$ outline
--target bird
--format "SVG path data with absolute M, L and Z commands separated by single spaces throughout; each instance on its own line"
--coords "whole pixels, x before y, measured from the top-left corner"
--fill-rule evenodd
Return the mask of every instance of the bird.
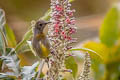
M 40 58 L 47 58 L 50 53 L 50 45 L 48 39 L 44 33 L 43 32 L 43 31 L 46 26 L 46 25 L 50 23 L 49 21 L 39 20 L 35 23 L 35 27 L 33 29 L 33 35 L 32 44 L 33 50 L 34 50 L 36 55 Z
M 37 79 L 39 80 L 40 75 L 42 71 L 43 66 L 45 62 L 45 59 L 47 59 L 50 53 L 50 45 L 48 39 L 44 33 L 43 31 L 47 24 L 52 23 L 50 21 L 40 20 L 38 20 L 35 24 L 35 25 L 33 29 L 33 34 L 32 43 L 32 47 L 37 57 L 39 57 L 40 61 L 40 64 L 38 68 L 39 70 L 38 69 Z

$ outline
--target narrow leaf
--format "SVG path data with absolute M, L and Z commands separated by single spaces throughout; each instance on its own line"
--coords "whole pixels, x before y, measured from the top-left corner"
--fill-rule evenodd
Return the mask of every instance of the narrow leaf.
M 0 10 L 0 53 L 3 54 L 5 53 L 5 50 L 7 43 L 4 32 L 3 29 L 4 31 L 4 24 L 6 23 L 5 18 L 5 13 L 1 8 Z
M 36 71 L 39 65 L 39 62 L 34 63 L 32 66 L 25 66 L 22 68 L 22 72 L 23 80 L 30 80 L 34 78 L 35 78 L 35 76 L 37 73 L 37 71 Z
M 87 52 L 91 55 L 96 55 L 97 56 L 102 60 L 103 60 L 102 56 L 98 53 L 91 49 L 87 48 L 80 48 L 76 49 L 70 49 L 70 51 L 83 51 Z
M 20 47 L 18 51 L 16 52 L 20 54 L 21 53 L 23 53 L 31 51 L 31 50 L 28 44 L 24 44 L 24 46 Z
M 5 37 L 3 32 L 0 28 L 0 52 L 1 54 L 5 54 L 6 53 L 5 48 L 6 50 L 6 46 Z
M 6 24 L 5 26 L 6 36 L 8 42 L 8 46 L 11 47 L 15 47 L 17 43 L 16 40 L 15 36 L 11 28 Z
M 34 55 L 35 57 L 36 55 L 36 54 L 34 50 L 33 49 L 31 41 L 27 41 L 28 44 L 31 50 Z
M 2 8 L 1 10 L 0 8 L 0 27 L 2 31 L 6 22 L 5 17 L 5 13 Z

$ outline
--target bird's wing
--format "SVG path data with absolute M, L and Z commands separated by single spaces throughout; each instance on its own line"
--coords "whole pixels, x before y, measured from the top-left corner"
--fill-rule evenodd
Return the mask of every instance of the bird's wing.
M 47 39 L 44 39 L 40 41 L 39 42 L 42 52 L 45 53 L 42 55 L 47 56 L 48 56 L 49 52 L 50 54 L 49 46 L 50 48 L 49 43 Z

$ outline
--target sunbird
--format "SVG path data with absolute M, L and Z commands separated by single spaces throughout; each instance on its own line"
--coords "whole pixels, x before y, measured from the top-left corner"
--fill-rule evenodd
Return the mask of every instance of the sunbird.
M 38 80 L 42 71 L 43 66 L 46 58 L 49 56 L 50 52 L 50 45 L 48 39 L 44 33 L 43 32 L 44 29 L 47 24 L 50 23 L 49 21 L 39 20 L 35 23 L 35 25 L 33 29 L 33 34 L 32 43 L 32 47 L 37 57 L 38 55 L 39 59 L 42 59 L 42 61 L 40 61 L 39 70 L 37 77 Z
M 44 58 L 48 57 L 48 56 L 50 52 L 50 45 L 48 40 L 46 36 L 43 32 L 44 29 L 47 24 L 50 23 L 50 22 L 42 20 L 38 20 L 40 21 L 37 21 L 33 30 L 33 35 L 32 44 L 33 50 L 34 50 L 36 55 L 40 58 Z

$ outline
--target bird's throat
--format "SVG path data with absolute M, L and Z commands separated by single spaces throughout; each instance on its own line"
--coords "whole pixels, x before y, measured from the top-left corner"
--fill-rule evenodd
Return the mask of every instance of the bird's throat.
M 45 36 L 42 32 L 41 34 L 36 34 L 36 39 L 39 39 L 37 40 L 45 38 Z

